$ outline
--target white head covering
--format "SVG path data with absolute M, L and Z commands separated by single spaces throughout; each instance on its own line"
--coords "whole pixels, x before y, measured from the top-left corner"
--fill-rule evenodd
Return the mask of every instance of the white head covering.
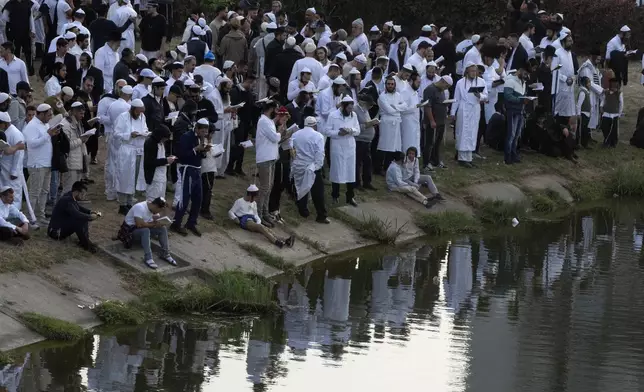
M 317 121 L 316 117 L 312 116 L 309 116 L 305 118 L 304 123 L 305 126 L 313 126 L 317 124 Z
M 311 7 L 311 8 L 306 9 L 306 12 L 313 12 L 311 13 L 315 14 L 317 13 L 315 8 Z
M 429 25 L 424 25 L 421 29 L 421 31 L 426 32 L 430 32 L 432 31 L 432 27 Z
M 367 59 L 364 54 L 360 54 L 353 59 L 357 61 L 357 62 L 361 64 L 365 64 L 367 63 Z
M 479 36 L 481 35 L 475 34 L 473 36 L 472 34 L 471 40 L 473 44 L 477 44 L 481 37 Z
M 0 93 L 0 104 L 3 103 L 9 99 L 10 99 L 10 95 L 6 93 Z
M 285 42 L 286 46 L 291 47 L 295 46 L 296 44 L 296 39 L 293 37 L 289 36 L 286 40 Z
M 130 95 L 133 93 L 133 88 L 131 86 L 127 85 L 123 87 L 122 86 L 121 91 L 122 93 Z
M 260 29 L 264 32 L 266 32 L 268 24 L 267 22 L 262 22 L 260 26 Z
M 235 64 L 234 61 L 230 60 L 226 60 L 223 65 L 223 69 L 226 70 L 232 68 L 234 65 Z
M 375 25 L 371 27 L 370 32 L 379 32 L 380 30 L 377 25 Z
M 438 67 L 438 65 L 433 61 L 431 61 L 427 63 L 426 67 L 431 67 L 429 66 Z
M 81 8 L 79 8 L 75 10 L 74 13 L 75 14 L 85 15 L 86 14 L 84 10 Z
M 227 82 L 228 82 L 232 83 L 231 79 L 225 76 L 218 78 L 216 82 L 216 87 L 219 87 L 222 83 Z
M 154 79 L 158 76 L 151 70 L 147 68 L 144 69 L 140 71 L 140 76 L 142 77 Z
M 389 27 L 393 27 L 394 25 L 393 21 L 388 21 L 384 23 L 384 25 Z
M 300 72 L 300 74 L 305 73 L 309 73 L 309 74 L 313 72 L 308 68 L 307 67 L 303 68 Z
M 145 63 L 148 63 L 148 58 L 144 55 L 140 53 L 135 56 L 138 60 L 139 60 Z
M 469 61 L 465 64 L 464 69 L 467 69 L 473 66 L 478 66 L 477 64 L 472 61 Z
M 199 25 L 195 24 L 192 28 L 192 33 L 198 36 L 204 35 L 204 31 L 203 30 Z
M 632 30 L 626 25 L 625 25 L 620 28 L 620 32 L 629 32 Z
M 345 53 L 341 52 L 337 54 L 336 54 L 335 58 L 339 58 L 345 60 L 346 62 L 347 58 L 346 56 Z
M 316 45 L 312 43 L 307 43 L 304 48 L 305 53 L 311 53 L 315 51 L 316 49 Z
M 66 32 L 63 36 L 63 38 L 69 41 L 70 40 L 75 40 L 76 38 L 76 34 L 70 31 L 71 32 Z
M 166 83 L 164 79 L 160 77 L 156 76 L 153 80 L 152 83 L 155 84 L 164 84 Z
M 353 98 L 349 95 L 345 95 L 341 100 L 342 103 L 352 103 L 354 102 Z
M 72 102 L 71 108 L 74 108 L 83 107 L 83 104 L 81 102 L 77 101 L 73 103 Z
M 410 64 L 409 65 L 408 63 L 403 65 L 402 69 L 407 71 L 412 72 L 414 71 L 414 67 Z
M 8 113 L 6 112 L 0 112 L 0 122 L 7 123 L 11 123 L 11 119 Z
M 231 19 L 233 15 L 238 14 L 234 11 L 230 10 L 227 14 L 227 18 L 230 19 Z
M 205 19 L 203 18 L 199 18 L 198 21 L 198 25 L 203 28 L 205 28 L 207 23 Z
M 333 80 L 333 84 L 342 85 L 346 84 L 346 82 L 343 77 L 339 76 Z
M 451 76 L 452 75 L 444 75 L 440 78 L 443 80 L 450 86 L 454 85 L 453 84 L 453 80 Z
M 353 67 L 350 71 L 349 74 L 360 74 L 360 72 L 357 68 Z
M 439 29 L 439 34 L 441 34 L 446 30 L 449 28 L 446 26 L 444 26 Z
M 37 109 L 37 112 L 45 112 L 49 110 L 51 110 L 51 106 L 48 104 L 43 103 L 43 104 L 38 105 Z
M 247 192 L 259 192 L 259 191 L 258 187 L 254 184 L 252 184 L 247 188 Z
M 560 13 L 555 14 L 558 16 L 563 20 L 564 19 L 564 15 Z
M 70 96 L 74 96 L 74 92 L 72 88 L 68 86 L 66 86 L 61 89 L 63 90 L 61 90 L 64 95 Z
M 209 125 L 209 121 L 205 118 L 202 118 L 197 121 L 197 124 L 204 125 Z
M 559 40 L 562 41 L 566 39 L 570 34 L 571 33 L 562 30 L 560 33 Z
M 133 99 L 131 103 L 131 107 L 136 108 L 143 108 L 145 107 L 143 101 L 140 99 Z
M 364 26 L 364 23 L 362 19 L 363 18 L 359 18 L 355 20 L 352 23 L 352 25 L 357 25 Z
M 4 186 L 0 186 L 0 193 L 3 193 L 11 189 L 13 189 L 12 187 L 7 185 L 2 185 Z
M 544 10 L 539 10 L 537 14 L 540 15 L 548 13 Z
M 277 29 L 277 27 L 276 23 L 272 22 L 271 22 L 267 24 L 266 28 L 269 29 Z

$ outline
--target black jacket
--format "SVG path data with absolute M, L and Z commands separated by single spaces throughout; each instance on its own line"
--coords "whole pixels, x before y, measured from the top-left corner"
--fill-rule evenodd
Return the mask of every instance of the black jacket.
M 442 56 L 444 59 L 442 64 L 445 68 L 442 73 L 444 75 L 456 74 L 456 64 L 463 56 L 463 54 L 457 54 L 456 49 L 456 44 L 452 40 L 442 39 L 433 47 L 434 54 L 434 58 L 438 58 Z
M 10 20 L 6 25 L 7 38 L 12 41 L 21 39 L 21 36 L 30 34 L 30 20 L 32 4 L 30 1 L 21 1 L 11 0 L 5 4 L 3 11 L 8 11 Z
M 148 15 L 143 17 L 139 25 L 141 41 L 141 46 L 142 50 L 149 51 L 151 52 L 160 50 L 163 42 L 163 39 L 166 35 L 166 28 L 167 24 L 166 19 L 163 15 L 159 14 L 153 17 Z
M 77 201 L 73 197 L 71 191 L 62 196 L 58 201 L 52 210 L 52 214 L 49 225 L 49 230 L 59 230 L 67 228 L 75 228 L 91 220 L 91 211 L 79 205 Z
M 0 92 L 4 92 L 8 94 L 10 93 L 9 86 L 8 74 L 5 70 L 1 69 L 0 70 Z
M 141 99 L 143 101 L 145 108 L 145 114 L 147 126 L 149 131 L 152 132 L 160 125 L 164 123 L 166 115 L 164 111 L 163 98 L 160 103 L 151 95 L 153 94 L 149 94 Z
M 374 81 L 370 79 L 370 81 L 366 83 L 365 88 L 360 91 L 365 92 L 370 95 L 374 102 L 374 104 L 369 111 L 371 118 L 376 118 L 379 111 L 378 103 L 379 94 L 376 86 Z
M 186 44 L 188 55 L 191 55 L 195 57 L 197 65 L 202 65 L 204 62 L 205 51 L 207 47 L 206 43 L 200 39 L 189 39 Z
M 132 71 L 129 65 L 122 59 L 114 66 L 113 77 L 114 81 L 121 79 L 126 80 L 130 85 L 134 84 L 135 86 L 136 81 L 131 78 Z
M 218 121 L 218 115 L 215 108 L 213 103 L 209 99 L 202 98 L 197 102 L 198 112 L 198 118 L 206 117 L 211 124 L 212 125 Z
M 60 132 L 56 135 L 51 137 L 52 146 L 53 148 L 51 168 L 53 170 L 57 170 L 61 173 L 65 173 L 68 172 L 67 161 L 67 157 L 70 151 L 70 143 L 67 137 L 64 132 Z
M 104 83 L 103 72 L 99 69 L 91 65 L 87 72 L 86 77 L 90 76 L 94 78 L 94 88 L 92 92 L 92 98 L 95 103 L 99 101 L 104 92 Z M 82 70 L 79 70 L 74 81 L 74 88 L 81 88 L 83 83 L 82 76 Z
M 53 70 L 56 60 L 56 52 L 55 52 L 45 54 L 44 56 L 39 71 L 39 76 L 43 81 L 52 74 Z M 70 53 L 66 53 L 64 57 L 64 63 L 66 67 L 67 71 L 67 75 L 66 80 L 74 82 L 77 78 L 77 66 L 76 57 Z
M 88 29 L 91 35 L 92 52 L 94 53 L 100 48 L 107 42 L 107 38 L 112 32 L 117 31 L 120 33 L 124 32 L 129 26 L 132 22 L 129 20 L 122 26 L 120 28 L 112 21 L 105 18 L 100 17 L 95 20 L 89 25 Z
M 279 41 L 275 39 L 269 43 L 266 47 L 265 62 L 265 75 L 269 76 L 270 75 L 269 71 L 272 70 L 273 65 L 277 55 L 283 51 L 283 42 L 279 42 Z
M 518 45 L 514 52 L 513 58 L 511 51 L 508 55 L 508 58 L 512 58 L 512 62 L 510 65 L 510 69 L 518 69 L 526 64 L 528 59 L 528 55 L 526 49 L 522 46 L 519 42 Z
M 144 174 L 145 180 L 148 185 L 152 183 L 154 176 L 155 169 L 158 167 L 167 165 L 168 163 L 167 158 L 157 158 L 159 142 L 154 136 L 150 136 L 145 140 L 144 145 L 143 163 L 144 169 Z
M 272 68 L 268 70 L 268 75 L 275 77 L 280 80 L 280 94 L 286 98 L 289 80 L 291 71 L 295 62 L 303 57 L 301 53 L 296 50 L 291 48 L 288 48 L 277 54 L 272 62 Z

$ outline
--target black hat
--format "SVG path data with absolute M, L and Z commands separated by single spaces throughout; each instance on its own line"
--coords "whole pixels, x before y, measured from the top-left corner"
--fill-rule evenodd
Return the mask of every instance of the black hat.
M 295 27 L 293 28 L 297 27 L 297 24 L 295 20 L 294 19 L 290 19 L 288 22 L 288 27 Z
M 179 96 L 183 95 L 183 91 L 181 87 L 175 84 L 174 84 L 170 87 L 169 92 Z
M 113 41 L 122 41 L 126 39 L 121 36 L 123 35 L 117 31 L 111 31 L 107 36 L 107 40 L 108 42 Z
M 593 48 L 590 53 L 592 57 L 593 56 L 601 56 L 601 50 L 598 48 Z
M 27 91 L 32 92 L 34 91 L 31 87 L 29 83 L 25 81 L 21 81 L 16 84 L 16 91 L 24 90 Z
M 500 55 L 501 49 L 498 45 L 494 44 L 484 44 L 480 51 L 481 56 L 484 57 L 498 58 Z
M 544 49 L 543 56 L 544 58 L 549 57 L 557 57 L 556 53 L 555 55 L 556 50 L 553 46 L 549 45 Z
M 368 93 L 366 91 L 363 93 L 364 90 L 361 90 L 358 95 L 357 98 L 359 102 L 363 102 L 369 105 L 373 105 L 376 103 L 375 102 L 372 96 Z

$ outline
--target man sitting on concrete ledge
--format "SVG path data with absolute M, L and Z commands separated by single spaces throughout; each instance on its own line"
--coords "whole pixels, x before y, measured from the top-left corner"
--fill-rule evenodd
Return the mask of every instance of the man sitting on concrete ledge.
M 289 247 L 293 246 L 295 242 L 295 237 L 291 236 L 286 239 L 280 239 L 269 229 L 261 224 L 261 220 L 258 214 L 256 199 L 259 193 L 259 189 L 256 185 L 252 184 L 247 189 L 246 196 L 237 199 L 228 213 L 230 218 L 239 224 L 242 229 L 253 232 L 260 233 L 272 243 L 282 249 L 285 245 Z
M 87 191 L 87 187 L 83 182 L 78 181 L 72 184 L 71 191 L 63 195 L 56 204 L 53 210 L 48 229 L 48 236 L 55 240 L 63 240 L 75 233 L 79 241 L 79 245 L 84 249 L 92 253 L 96 253 L 99 248 L 89 240 L 89 222 L 97 219 L 101 214 L 85 208 L 79 205 L 78 201 L 84 199 Z
M 412 146 L 407 149 L 405 160 L 404 160 L 402 169 L 403 173 L 403 179 L 407 184 L 418 188 L 426 185 L 436 200 L 444 200 L 433 181 L 432 176 L 428 174 L 420 175 L 418 152 L 416 148 Z
M 116 237 L 124 244 L 127 249 L 131 248 L 133 241 L 140 241 L 144 251 L 144 261 L 147 266 L 153 269 L 159 268 L 152 257 L 151 242 L 151 237 L 154 236 L 158 237 L 161 248 L 161 258 L 173 266 L 177 266 L 177 263 L 169 253 L 169 245 L 167 227 L 172 221 L 166 216 L 161 216 L 166 207 L 166 201 L 162 198 L 155 198 L 154 200 L 141 202 L 134 205 L 128 212 Z
M 416 186 L 412 186 L 404 180 L 403 173 L 403 168 L 404 156 L 402 152 L 398 151 L 393 153 L 394 158 L 387 170 L 386 175 L 386 181 L 388 188 L 392 191 L 402 193 L 407 195 L 413 199 L 419 202 L 428 208 L 430 208 L 438 202 L 437 197 L 428 198 L 421 193 Z
M 14 190 L 9 186 L 2 186 L 0 189 L 0 241 L 9 242 L 17 246 L 23 245 L 24 240 L 29 239 L 29 224 L 28 220 L 24 214 L 20 212 L 14 204 Z

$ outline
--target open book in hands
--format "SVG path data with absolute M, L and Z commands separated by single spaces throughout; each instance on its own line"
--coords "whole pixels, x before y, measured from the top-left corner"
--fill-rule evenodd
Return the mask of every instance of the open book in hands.
M 94 128 L 87 131 L 80 135 L 80 137 L 91 136 L 95 135 L 96 133 L 96 128 Z
M 162 226 L 167 226 L 171 225 L 174 221 L 170 218 L 166 216 L 165 216 L 156 220 L 156 222 Z

